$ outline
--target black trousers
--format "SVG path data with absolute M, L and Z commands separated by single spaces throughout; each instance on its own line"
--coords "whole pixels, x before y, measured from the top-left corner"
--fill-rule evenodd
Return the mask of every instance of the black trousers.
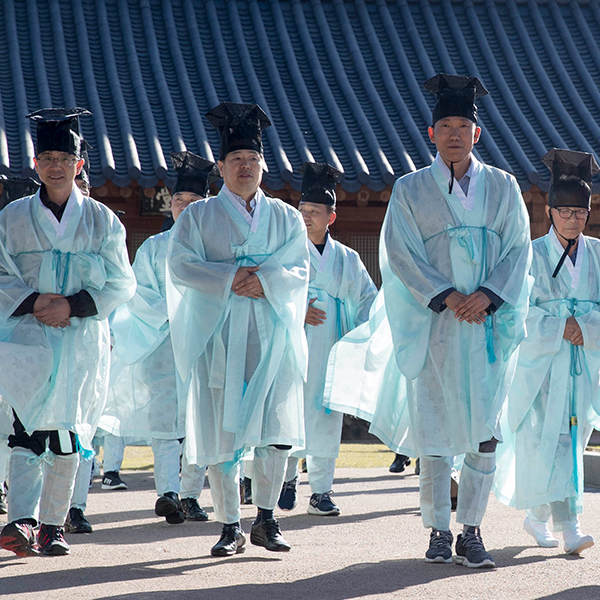
M 48 447 L 56 455 L 64 456 L 74 454 L 77 450 L 77 443 L 76 436 L 73 432 L 69 432 L 70 440 L 70 448 L 65 449 L 61 447 L 58 431 L 34 431 L 31 435 L 27 434 L 23 425 L 13 410 L 14 418 L 13 428 L 14 433 L 8 436 L 8 445 L 10 448 L 21 447 L 32 451 L 39 456 L 45 452 Z

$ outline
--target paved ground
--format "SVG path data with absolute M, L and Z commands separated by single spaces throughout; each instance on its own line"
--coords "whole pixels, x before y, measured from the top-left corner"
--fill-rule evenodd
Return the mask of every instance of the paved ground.
M 171 526 L 153 515 L 154 496 L 151 472 L 123 473 L 131 488 L 123 492 L 101 491 L 97 480 L 90 494 L 88 516 L 95 529 L 92 535 L 68 535 L 73 553 L 67 557 L 19 559 L 0 549 L 0 598 L 80 600 L 92 599 L 163 600 L 214 599 L 251 600 L 338 600 L 366 598 L 525 600 L 529 599 L 584 600 L 600 599 L 600 490 L 589 489 L 585 495 L 584 531 L 595 535 L 599 545 L 587 551 L 582 558 L 565 556 L 560 549 L 533 548 L 530 537 L 522 530 L 523 514 L 508 508 L 491 499 L 483 530 L 484 541 L 498 564 L 497 570 L 477 571 L 453 564 L 426 564 L 423 560 L 429 534 L 422 528 L 418 508 L 418 478 L 411 474 L 393 475 L 382 469 L 342 469 L 337 472 L 334 497 L 344 512 L 340 518 L 318 518 L 305 513 L 310 491 L 305 481 L 300 485 L 300 503 L 293 512 L 280 515 L 282 529 L 293 548 L 289 554 L 278 555 L 250 545 L 246 553 L 229 559 L 213 559 L 208 552 L 220 533 L 220 525 L 213 521 Z M 253 507 L 243 507 L 243 525 L 247 532 L 254 514 Z M 200 500 L 212 515 L 210 492 L 206 488 Z

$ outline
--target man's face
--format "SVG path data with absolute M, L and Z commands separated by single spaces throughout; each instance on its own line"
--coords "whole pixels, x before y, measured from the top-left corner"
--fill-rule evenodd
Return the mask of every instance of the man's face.
M 481 131 L 472 121 L 463 117 L 447 117 L 437 121 L 433 127 L 429 127 L 428 131 L 431 142 L 434 143 L 443 160 L 447 163 L 453 162 L 458 163 L 467 158 L 471 152 L 474 145 L 478 142 Z
M 172 198 L 171 205 L 171 210 L 174 221 L 176 221 L 186 207 L 197 200 L 201 199 L 201 197 L 194 193 L 185 191 L 181 191 L 174 194 Z
M 42 153 L 34 159 L 35 167 L 40 179 L 49 189 L 54 190 L 71 189 L 76 176 L 81 170 L 84 164 L 84 160 L 68 153 L 57 151 L 47 151 Z
M 263 158 L 261 154 L 253 150 L 244 149 L 234 151 L 227 154 L 223 160 L 218 161 L 218 167 L 225 184 L 229 190 L 243 197 L 248 195 L 252 195 L 257 191 L 262 179 L 263 167 Z
M 552 221 L 555 228 L 561 236 L 567 239 L 576 239 L 583 231 L 586 225 L 589 211 L 580 207 L 565 207 L 551 208 L 547 205 L 545 209 L 548 217 L 552 216 Z
M 303 217 L 309 238 L 321 238 L 325 233 L 330 225 L 334 224 L 336 217 L 336 213 L 327 206 L 323 204 L 307 202 L 301 202 L 299 206 L 299 210 Z

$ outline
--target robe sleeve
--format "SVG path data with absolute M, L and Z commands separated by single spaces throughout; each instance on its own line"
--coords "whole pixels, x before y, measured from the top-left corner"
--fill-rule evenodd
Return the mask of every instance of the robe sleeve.
M 346 277 L 351 278 L 351 284 L 348 291 L 348 296 L 346 300 L 346 313 L 348 321 L 348 328 L 350 330 L 368 321 L 371 307 L 377 295 L 377 289 L 368 272 L 357 253 L 352 252 L 347 255 L 349 268 Z
M 583 347 L 584 351 L 600 351 L 600 312 L 598 308 L 584 315 L 575 318 L 578 323 L 582 332 L 584 341 Z
M 304 331 L 304 321 L 306 312 L 310 262 L 306 230 L 305 224 L 299 212 L 289 210 L 286 214 L 281 243 L 278 249 L 263 262 L 256 273 L 261 282 L 265 296 L 278 316 L 290 333 L 290 338 L 299 368 L 306 377 L 308 349 Z
M 106 227 L 107 231 L 100 248 L 99 253 L 103 260 L 106 273 L 106 281 L 100 290 L 90 288 L 86 290 L 93 300 L 98 311 L 94 318 L 101 320 L 108 318 L 116 308 L 126 302 L 134 295 L 136 286 L 134 273 L 130 264 L 125 241 L 125 229 L 114 213 L 107 208 L 101 212 L 106 217 Z
M 179 216 L 171 232 L 167 253 L 167 302 L 176 364 L 182 379 L 186 379 L 191 367 L 206 349 L 207 344 L 220 322 L 230 296 L 232 283 L 239 266 L 225 262 L 207 262 L 200 224 L 202 206 L 192 205 Z
M 553 359 L 560 350 L 563 342 L 563 335 L 566 322 L 566 318 L 557 317 L 537 306 L 531 304 L 526 322 L 527 326 L 527 336 L 520 345 L 518 366 L 512 388 L 508 408 L 508 420 L 511 431 L 516 431 L 531 407 L 541 388 L 544 381 L 548 375 Z
M 115 354 L 123 364 L 133 364 L 152 353 L 165 338 L 169 332 L 166 297 L 161 293 L 160 285 L 156 273 L 156 268 L 165 268 L 156 264 L 156 244 L 166 243 L 166 239 L 158 241 L 154 238 L 149 238 L 138 248 L 133 266 L 137 284 L 135 294 L 131 300 L 117 309 L 111 318 L 111 328 L 115 341 Z M 162 260 L 166 259 L 163 253 Z

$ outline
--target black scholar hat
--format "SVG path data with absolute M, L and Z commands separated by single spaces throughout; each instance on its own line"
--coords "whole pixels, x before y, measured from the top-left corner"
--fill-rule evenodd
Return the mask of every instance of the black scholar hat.
M 36 157 L 46 151 L 61 151 L 81 158 L 81 140 L 78 117 L 84 115 L 92 115 L 87 109 L 77 107 L 73 108 L 44 108 L 31 113 L 26 116 L 37 123 Z
M 459 76 L 441 73 L 431 78 L 424 83 L 425 89 L 438 97 L 432 113 L 432 125 L 442 118 L 449 117 L 463 117 L 477 124 L 477 108 L 475 104 L 475 100 L 489 93 L 477 77 Z
M 341 177 L 341 172 L 330 165 L 326 163 L 317 163 L 305 162 L 302 166 L 299 171 L 303 176 L 300 202 L 308 202 L 335 207 L 336 201 L 336 187 Z
M 191 192 L 205 199 L 209 194 L 209 187 L 211 183 L 219 178 L 219 171 L 215 163 L 188 151 L 174 153 L 170 154 L 173 167 L 177 174 L 177 180 L 171 194 L 179 192 Z
M 40 187 L 40 183 L 31 178 L 11 177 L 0 177 L 0 183 L 2 186 L 2 192 L 0 196 L 0 210 L 13 201 L 21 198 L 35 194 Z
M 219 159 L 223 160 L 228 153 L 236 150 L 249 149 L 263 154 L 262 131 L 271 125 L 271 121 L 262 109 L 257 104 L 250 104 L 223 102 L 207 112 L 206 116 L 210 122 L 220 133 Z

